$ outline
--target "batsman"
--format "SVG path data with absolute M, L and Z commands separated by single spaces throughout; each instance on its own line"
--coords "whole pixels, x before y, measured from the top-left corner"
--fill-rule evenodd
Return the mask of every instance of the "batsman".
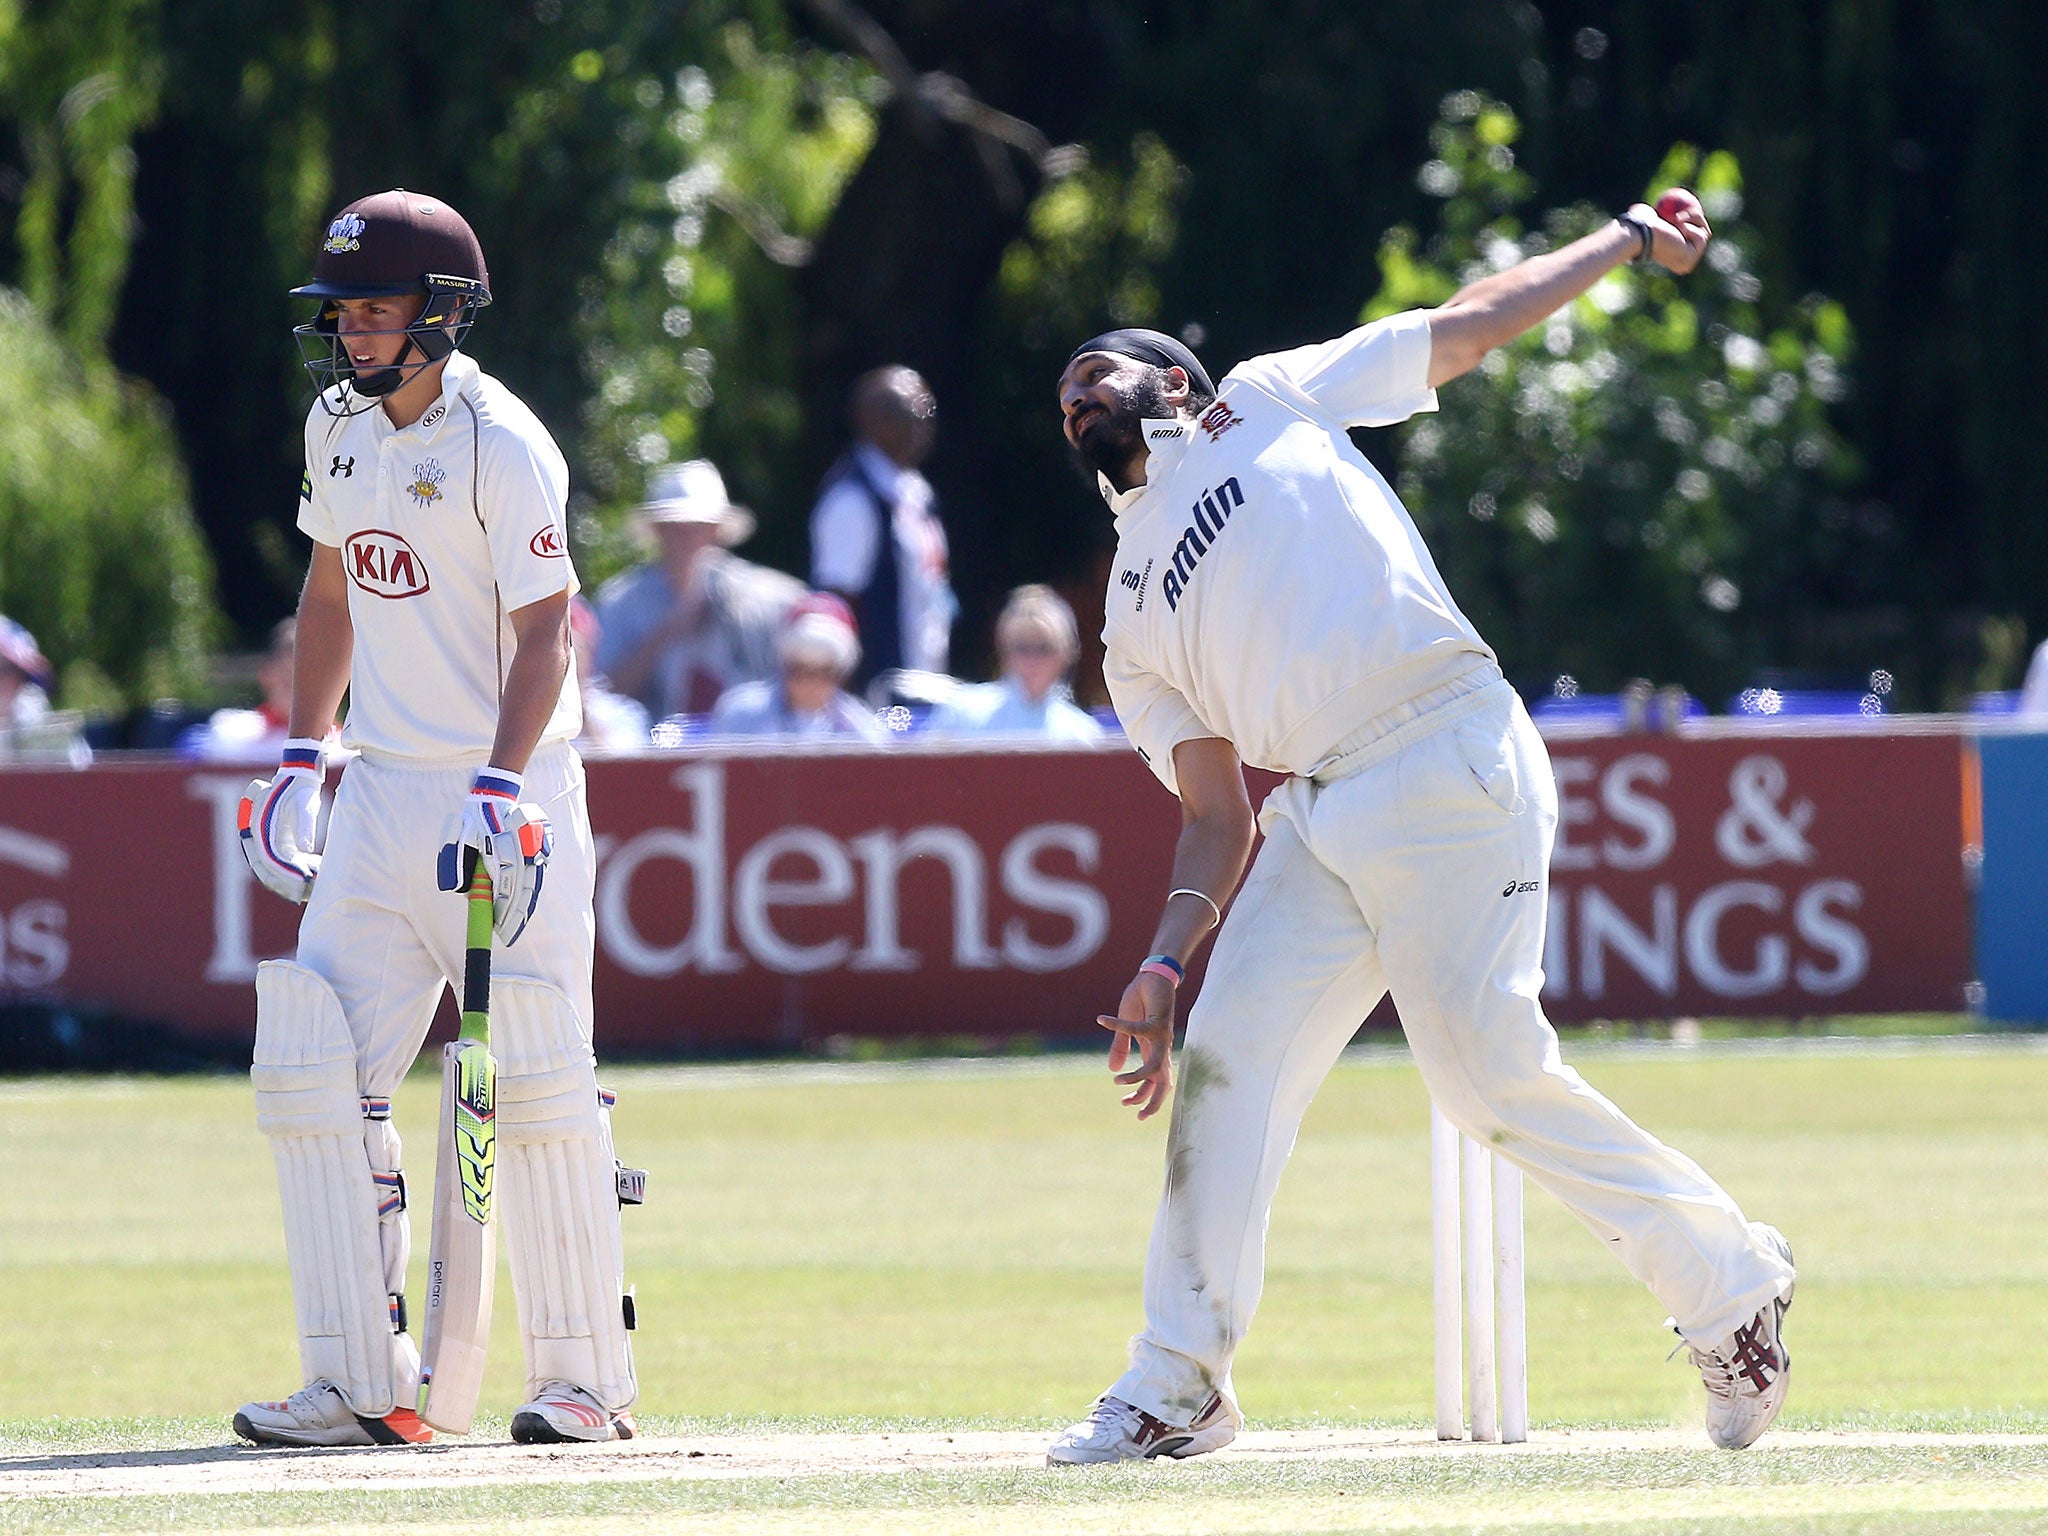
M 465 219 L 440 200 L 398 188 L 351 202 L 326 227 L 310 283 L 291 291 L 318 304 L 314 320 L 295 329 L 320 395 L 307 417 L 298 524 L 313 546 L 300 604 L 291 733 L 275 777 L 253 783 L 242 808 L 242 848 L 263 885 L 305 907 L 296 957 L 259 968 L 253 1076 L 259 1123 L 275 1152 L 305 1384 L 282 1401 L 246 1403 L 233 1417 L 238 1435 L 261 1444 L 342 1446 L 423 1443 L 433 1431 L 419 1416 L 421 1355 L 407 1328 L 408 1199 L 391 1097 L 419 1052 L 443 990 L 464 978 L 466 891 L 490 889 L 489 1038 L 497 1084 L 470 1095 L 495 1122 L 494 1216 L 502 1218 L 524 1348 L 527 1399 L 511 1420 L 518 1441 L 605 1441 L 633 1435 L 632 1302 L 623 1282 L 622 1200 L 639 1186 L 613 1155 L 609 1097 L 598 1089 L 591 1040 L 594 858 L 581 761 L 571 744 L 581 725 L 567 614 L 578 583 L 566 550 L 566 461 L 534 413 L 457 348 L 491 294 L 482 248 Z M 321 838 L 324 732 L 348 696 L 344 744 L 355 749 Z M 487 1331 L 489 1262 L 480 1299 L 435 1295 L 443 1332 Z
M 1776 1229 L 1750 1220 L 1695 1162 L 1649 1135 L 1565 1064 L 1540 1002 L 1548 877 L 1559 807 L 1546 750 L 1490 649 L 1458 609 L 1406 509 L 1347 433 L 1436 409 L 1436 391 L 1633 259 L 1690 273 L 1711 237 L 1698 199 L 1677 188 L 1572 243 L 1478 278 L 1437 309 L 1394 315 L 1329 341 L 1245 360 L 1216 384 L 1185 345 L 1156 331 L 1115 330 L 1077 346 L 1058 383 L 1062 429 L 1113 511 L 1118 549 L 1107 601 L 1105 678 L 1126 734 L 1182 808 L 1182 833 L 1155 938 L 1111 1017 L 1111 1066 L 1142 1118 L 1171 1097 L 1175 987 L 1210 927 L 1221 926 L 1201 996 L 1190 1014 L 1144 1291 L 1146 1321 L 1122 1378 L 1049 1449 L 1054 1464 L 1197 1455 L 1230 1442 L 1240 1422 L 1231 1369 L 1261 1293 L 1267 1216 L 1308 1104 L 1360 1022 L 1389 991 L 1424 1082 L 1447 1117 L 1559 1198 L 1668 1309 L 1706 1388 L 1709 1437 L 1724 1448 L 1750 1445 L 1782 1406 L 1791 1364 L 1780 1331 L 1795 1279 L 1790 1247 Z M 1258 816 L 1264 844 L 1238 891 L 1254 830 L 1241 763 L 1285 773 Z

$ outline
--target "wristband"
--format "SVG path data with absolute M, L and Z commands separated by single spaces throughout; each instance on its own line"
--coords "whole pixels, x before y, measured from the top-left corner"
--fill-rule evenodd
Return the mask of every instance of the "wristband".
M 1652 227 L 1645 221 L 1629 212 L 1618 216 L 1616 221 L 1636 235 L 1640 242 L 1640 250 L 1629 262 L 1638 265 L 1650 259 L 1654 243 Z
M 324 744 L 318 740 L 306 738 L 293 738 L 286 741 L 281 751 L 280 770 L 309 772 L 319 776 L 323 770 Z
M 523 776 L 510 770 L 488 764 L 476 771 L 470 790 L 470 794 L 502 798 L 514 803 L 518 802 L 523 792 Z
M 1173 957 L 1164 953 L 1148 957 L 1139 968 L 1139 974 L 1149 973 L 1160 976 L 1176 989 L 1185 978 L 1185 968 Z
M 1222 918 L 1220 907 L 1214 899 L 1198 889 L 1190 888 L 1177 888 L 1169 892 L 1168 900 L 1183 895 L 1193 896 L 1207 904 L 1215 916 L 1211 927 L 1220 925 Z

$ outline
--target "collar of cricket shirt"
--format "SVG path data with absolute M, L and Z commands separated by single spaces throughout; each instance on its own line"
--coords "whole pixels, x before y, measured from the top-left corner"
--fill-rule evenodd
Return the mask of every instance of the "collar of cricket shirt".
M 478 364 L 459 349 L 450 353 L 443 370 L 440 397 L 410 426 L 400 430 L 411 433 L 425 442 L 432 442 L 453 414 L 457 397 L 481 373 Z
M 1117 492 L 1106 476 L 1098 472 L 1098 488 L 1118 521 L 1138 503 L 1149 489 L 1169 478 L 1185 453 L 1192 437 L 1192 424 L 1179 418 L 1145 419 L 1141 424 L 1148 451 L 1145 481 L 1124 492 Z

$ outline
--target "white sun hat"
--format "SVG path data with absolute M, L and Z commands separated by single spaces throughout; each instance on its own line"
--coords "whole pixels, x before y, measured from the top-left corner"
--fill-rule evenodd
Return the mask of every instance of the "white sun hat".
M 807 662 L 821 663 L 833 669 L 842 680 L 857 667 L 861 652 L 854 615 L 845 603 L 834 594 L 820 592 L 806 597 L 793 608 L 778 639 L 778 656 L 785 665 Z
M 645 499 L 636 510 L 646 524 L 674 523 L 716 525 L 720 543 L 729 546 L 740 544 L 753 533 L 757 520 L 747 508 L 730 503 L 720 471 L 707 459 L 662 465 L 650 475 Z

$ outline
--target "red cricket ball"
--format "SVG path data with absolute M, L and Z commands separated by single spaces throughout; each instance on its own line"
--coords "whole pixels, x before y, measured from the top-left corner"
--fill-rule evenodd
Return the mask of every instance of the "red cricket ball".
M 1669 191 L 1659 198 L 1655 205 L 1655 210 L 1659 217 L 1669 222 L 1674 222 L 1683 205 L 1681 195 L 1676 191 Z

